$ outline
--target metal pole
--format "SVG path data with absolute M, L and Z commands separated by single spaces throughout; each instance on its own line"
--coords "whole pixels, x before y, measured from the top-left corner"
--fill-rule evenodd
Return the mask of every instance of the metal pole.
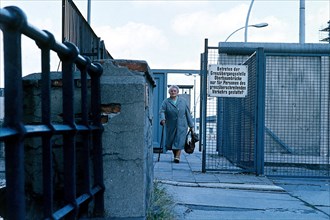
M 62 0 L 62 44 L 65 40 L 65 34 L 64 36 L 65 32 L 66 16 L 65 16 L 66 0 Z
M 201 85 L 201 97 L 200 95 L 201 101 L 200 122 L 200 145 L 202 144 L 203 145 L 202 154 L 202 172 L 205 173 L 206 171 L 206 127 L 207 107 L 207 75 L 208 55 L 208 50 L 209 48 L 208 43 L 208 39 L 205 39 L 204 52 L 202 58 L 202 69 L 201 74 L 202 78 Z
M 244 42 L 247 42 L 247 37 L 248 23 L 250 13 L 254 2 L 254 0 L 252 0 L 247 14 L 245 26 L 245 33 Z
M 300 0 L 300 12 L 299 17 L 300 19 L 299 23 L 300 21 L 299 28 L 299 43 L 305 43 L 305 0 Z
M 328 39 L 330 45 L 330 19 L 328 22 L 329 26 L 328 24 Z
M 194 76 L 194 132 L 196 132 L 196 103 L 197 105 L 196 100 L 196 75 L 192 75 Z
M 90 26 L 90 18 L 91 4 L 91 0 L 88 0 L 87 11 L 87 21 Z
M 7 25 L 3 25 L 3 29 L 4 61 L 4 77 L 5 85 L 4 89 L 5 97 L 4 101 L 5 111 L 4 126 L 14 130 L 18 133 L 11 138 L 5 141 L 5 165 L 6 171 L 5 175 L 6 179 L 6 200 L 7 219 L 25 219 L 26 215 L 25 205 L 24 170 L 24 148 L 23 137 L 25 130 L 22 123 L 23 119 L 23 94 L 22 87 L 23 89 L 22 77 L 21 34 L 13 26 Z M 12 7 L 10 12 L 19 14 Z M 23 18 L 15 21 L 23 23 Z M 0 205 L 3 207 L 4 203 Z

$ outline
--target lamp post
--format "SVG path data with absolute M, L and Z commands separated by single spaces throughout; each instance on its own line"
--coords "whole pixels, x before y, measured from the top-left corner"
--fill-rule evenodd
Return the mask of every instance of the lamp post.
M 305 0 L 300 0 L 300 4 L 299 21 L 299 43 L 303 44 L 304 42 L 305 44 Z
M 91 0 L 88 0 L 87 5 L 87 21 L 90 26 L 90 18 L 91 4 Z
M 227 42 L 228 39 L 234 34 L 240 30 L 245 29 L 243 28 L 247 29 L 249 27 L 262 28 L 268 26 L 268 23 L 260 23 L 258 24 L 250 25 L 246 26 L 248 27 L 244 26 L 240 28 L 239 28 L 233 32 L 226 38 L 225 42 Z
M 247 15 L 246 20 L 245 27 L 244 42 L 247 42 L 247 37 L 248 25 L 249 27 L 248 23 L 250 14 L 254 1 L 255 0 L 251 0 L 251 1 Z

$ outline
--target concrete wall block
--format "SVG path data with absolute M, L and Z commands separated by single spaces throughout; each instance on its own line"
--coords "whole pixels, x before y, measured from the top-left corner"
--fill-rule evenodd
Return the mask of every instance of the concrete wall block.
M 41 73 L 35 73 L 26 76 L 23 78 L 24 92 L 24 122 L 27 124 L 32 123 L 36 123 L 41 122 Z M 51 107 L 51 121 L 55 124 L 62 122 L 62 118 L 60 115 L 63 113 L 62 108 L 62 103 L 63 99 L 62 94 L 62 76 L 61 72 L 51 72 L 50 76 L 51 78 L 51 95 L 50 99 Z M 80 77 L 80 73 L 76 72 L 74 75 L 75 84 L 74 93 L 74 101 L 75 113 L 81 113 L 81 90 L 79 86 Z M 90 106 L 90 98 L 87 98 L 88 102 L 88 106 Z M 90 96 L 90 91 L 88 91 L 88 96 Z
M 145 216 L 146 205 L 145 202 L 146 197 L 145 193 L 146 189 L 141 187 L 141 183 L 144 183 L 145 181 L 142 174 L 144 173 L 143 164 L 144 162 L 141 160 L 114 160 L 110 157 L 105 157 L 104 162 L 109 168 L 112 167 L 112 169 L 108 170 L 107 175 L 105 175 L 104 180 L 106 187 L 105 197 L 106 211 L 106 215 L 111 217 L 138 217 Z
M 103 141 L 104 155 L 112 155 L 113 158 L 120 158 L 123 160 L 128 160 L 143 159 L 143 151 L 145 143 L 140 137 L 143 136 L 143 128 L 138 128 L 134 129 L 126 127 L 126 129 L 120 130 L 120 126 L 119 128 L 117 124 L 112 126 L 104 126 Z
M 106 187 L 105 198 L 105 204 L 107 216 L 112 217 L 125 218 L 132 217 L 145 218 L 152 188 L 153 172 L 152 133 L 152 117 L 150 109 L 152 104 L 152 84 L 147 76 L 145 63 L 138 61 L 121 61 L 107 60 L 103 62 L 104 73 L 101 79 L 101 103 L 104 105 L 111 105 L 111 103 L 116 103 L 121 105 L 120 113 L 110 119 L 104 126 L 103 138 L 104 170 L 109 171 L 104 173 L 104 183 Z M 139 72 L 144 70 L 146 72 Z
M 109 217 L 130 217 L 145 218 L 152 189 L 153 173 L 152 125 L 152 91 L 155 84 L 146 63 L 142 61 L 112 61 L 102 61 L 104 65 L 104 73 L 101 79 L 101 92 L 102 114 L 108 115 L 108 120 L 104 125 L 103 142 L 104 168 L 105 202 L 106 212 Z M 28 188 L 28 193 L 42 197 L 42 153 L 41 138 L 29 138 L 25 144 L 26 154 L 26 181 Z M 41 123 L 41 74 L 32 74 L 24 78 L 24 110 L 25 114 L 24 119 L 26 124 Z M 62 123 L 62 88 L 61 73 L 52 73 L 51 102 L 51 118 L 53 124 Z M 54 169 L 54 189 L 63 190 L 63 156 L 62 137 L 56 135 L 52 137 Z M 76 114 L 81 113 L 81 91 L 79 87 L 79 72 L 75 77 L 75 92 L 74 105 Z M 81 164 L 77 164 L 77 194 L 80 189 Z M 76 139 L 77 158 L 79 159 L 81 142 L 78 135 Z M 103 112 L 104 108 L 108 112 Z
M 42 158 L 42 140 L 40 136 L 35 138 L 27 138 L 25 141 L 25 175 L 26 193 L 29 198 L 28 211 L 27 215 L 42 215 L 42 202 L 43 184 L 42 173 L 43 169 Z M 41 73 L 34 73 L 23 78 L 24 94 L 24 124 L 36 124 L 41 123 L 41 110 L 42 106 L 41 99 Z M 53 157 L 53 172 L 54 194 L 60 197 L 63 193 L 63 143 L 61 135 L 54 135 L 51 140 Z M 62 93 L 62 74 L 60 73 L 54 72 L 50 74 L 51 80 L 51 95 L 50 99 L 51 107 L 51 122 L 54 124 L 62 124 L 62 102 L 63 98 Z M 75 73 L 74 104 L 75 112 L 78 116 L 81 112 L 81 90 L 79 86 L 80 73 Z M 79 195 L 81 189 L 82 173 L 84 172 L 77 160 L 77 195 Z M 81 142 L 78 135 L 76 140 L 77 158 L 81 157 Z M 54 205 L 54 209 L 60 208 L 58 202 L 55 198 Z M 39 209 L 34 207 L 40 206 Z M 78 117 L 76 121 L 80 120 Z M 39 218 L 32 218 L 35 219 L 41 219 Z
M 41 138 L 30 138 L 26 140 L 25 145 L 25 152 L 29 152 L 25 155 L 24 159 L 25 161 L 25 181 L 27 186 L 29 190 L 36 194 L 41 195 L 42 195 L 42 181 L 39 181 L 41 176 L 42 176 L 42 150 Z M 32 154 L 35 156 L 31 157 L 31 155 Z

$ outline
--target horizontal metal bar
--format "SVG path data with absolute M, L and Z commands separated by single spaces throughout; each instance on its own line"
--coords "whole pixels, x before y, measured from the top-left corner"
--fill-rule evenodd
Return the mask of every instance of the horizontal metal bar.
M 62 218 L 67 215 L 67 214 L 73 210 L 74 210 L 74 206 L 70 204 L 67 205 L 62 208 L 58 210 L 54 213 L 53 213 L 52 217 L 53 219 L 58 220 Z
M 74 129 L 69 125 L 53 125 L 54 127 L 54 132 L 56 133 L 60 133 L 66 131 L 72 131 L 76 129 Z
M 94 195 L 103 190 L 102 187 L 98 186 L 96 186 L 91 189 L 91 195 L 87 194 L 86 193 L 80 196 L 76 199 L 77 204 L 80 205 L 87 200 L 93 197 Z M 52 217 L 54 218 L 52 219 L 60 219 L 64 217 L 67 214 L 73 210 L 74 210 L 74 206 L 70 204 L 67 205 L 60 209 L 55 212 Z
M 90 128 L 92 131 L 103 130 L 103 127 L 99 127 L 94 125 L 91 125 Z
M 88 126 L 82 125 L 76 125 L 77 130 L 78 132 L 81 131 L 89 131 L 90 130 Z
M 165 74 L 171 73 L 175 73 L 190 74 L 200 74 L 200 70 L 186 69 L 151 69 L 152 73 L 167 73 Z
M 91 194 L 94 195 L 99 192 L 103 191 L 103 188 L 102 187 L 97 185 L 98 186 L 93 187 L 91 190 Z
M 27 134 L 34 134 L 47 133 L 52 132 L 52 128 L 48 127 L 50 126 L 44 125 L 27 125 L 25 126 Z
M 91 194 L 86 194 L 88 193 L 83 194 L 76 199 L 77 204 L 80 205 L 84 202 L 86 201 L 92 197 L 99 192 L 103 191 L 102 190 L 102 187 L 98 186 L 95 186 L 95 187 L 91 189 Z
M 249 43 L 243 42 L 219 42 L 219 53 L 238 54 L 242 55 L 246 54 L 250 54 L 254 52 L 258 48 L 264 48 L 264 53 L 299 53 L 312 54 L 316 53 L 320 55 L 325 54 L 330 55 L 330 44 L 319 44 L 313 43 L 315 44 L 309 43 L 304 44 L 294 43 L 253 43 L 247 42 Z
M 0 128 L 0 141 L 3 141 L 9 137 L 14 136 L 19 134 L 19 132 L 14 129 L 9 128 L 5 127 L 4 128 Z
M 86 201 L 91 198 L 92 198 L 92 196 L 88 194 L 84 193 L 86 194 L 83 194 L 76 199 L 77 205 L 79 205 L 79 206 Z
M 52 132 L 55 133 L 60 133 L 64 131 L 87 131 L 91 130 L 86 126 L 82 125 L 77 125 L 76 128 L 73 128 L 68 125 L 54 125 L 54 127 L 52 128 L 46 125 L 26 125 L 25 127 L 28 135 L 32 135 L 46 133 Z
M 208 49 L 218 49 L 218 47 L 216 46 L 209 46 Z
M 102 128 L 95 126 L 75 125 L 77 126 L 73 129 L 71 126 L 67 125 L 53 125 L 54 129 L 54 133 L 60 133 L 66 131 L 78 131 L 76 132 L 83 131 L 89 131 L 102 130 Z
M 27 125 L 25 126 L 26 130 L 26 135 L 31 136 L 41 134 L 51 133 L 58 134 L 63 132 L 72 131 L 76 131 L 77 129 L 70 127 L 72 126 L 66 125 L 62 125 L 62 124 L 60 125 L 52 125 L 52 127 L 50 127 L 46 125 Z
M 72 131 L 80 132 L 81 131 L 91 131 L 102 130 L 102 128 L 95 126 L 93 126 L 77 125 L 76 128 L 72 128 L 71 126 L 67 125 L 52 125 L 52 128 L 47 125 L 25 125 L 26 133 L 27 136 L 32 136 L 40 134 L 45 134 L 50 133 L 59 134 L 63 132 Z M 19 134 L 19 132 L 14 129 L 5 127 L 4 128 L 0 128 L 0 141 L 3 141 L 9 137 L 14 136 Z

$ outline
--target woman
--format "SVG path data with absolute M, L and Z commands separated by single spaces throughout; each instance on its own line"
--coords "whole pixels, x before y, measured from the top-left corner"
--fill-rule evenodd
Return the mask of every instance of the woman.
M 179 87 L 175 85 L 171 85 L 168 90 L 170 97 L 164 100 L 161 107 L 160 112 L 160 123 L 162 126 L 166 125 L 166 142 L 165 140 L 167 150 L 172 150 L 174 155 L 174 162 L 179 164 L 181 151 L 184 148 L 186 135 L 188 127 L 188 125 L 192 131 L 194 126 L 190 112 L 189 108 L 185 99 L 178 96 L 179 91 Z

